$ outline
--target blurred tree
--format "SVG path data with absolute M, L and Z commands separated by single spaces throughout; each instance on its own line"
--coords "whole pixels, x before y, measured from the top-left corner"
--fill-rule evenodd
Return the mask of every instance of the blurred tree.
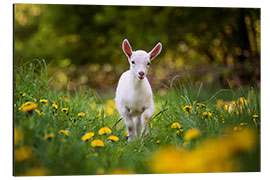
M 68 76 L 95 87 L 103 88 L 115 84 L 122 71 L 129 68 L 121 49 L 121 44 L 124 38 L 128 38 L 134 50 L 143 49 L 150 51 L 157 42 L 162 42 L 164 49 L 153 70 L 158 76 L 150 77 L 164 83 L 174 75 L 182 72 L 185 68 L 190 71 L 192 78 L 196 81 L 200 81 L 204 78 L 206 82 L 213 83 L 220 82 L 222 86 L 227 86 L 227 80 L 231 80 L 231 85 L 259 83 L 260 75 L 260 9 L 242 8 L 215 8 L 181 7 L 149 7 L 127 6 L 105 6 L 83 5 L 47 5 L 15 4 L 14 19 L 15 64 L 18 65 L 20 61 L 26 61 L 36 58 L 45 59 L 49 62 L 53 61 L 55 65 L 61 67 Z M 87 76 L 81 76 L 87 71 Z

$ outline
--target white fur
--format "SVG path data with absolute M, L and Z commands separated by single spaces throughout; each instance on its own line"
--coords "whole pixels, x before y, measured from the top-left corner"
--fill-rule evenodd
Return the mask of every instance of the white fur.
M 130 69 L 122 74 L 119 80 L 116 92 L 115 102 L 119 113 L 124 120 L 127 128 L 128 136 L 128 141 L 133 140 L 135 136 L 139 136 L 141 134 L 145 131 L 147 132 L 146 126 L 149 119 L 153 114 L 155 109 L 152 94 L 152 90 L 147 78 L 146 75 L 148 71 L 150 61 L 156 57 L 160 52 L 162 47 L 160 42 L 155 47 L 150 53 L 140 50 L 133 52 L 130 45 L 126 39 L 123 42 L 123 50 L 127 56 L 130 64 Z M 138 73 L 140 72 L 145 74 L 142 76 Z M 133 60 L 135 64 L 132 63 Z

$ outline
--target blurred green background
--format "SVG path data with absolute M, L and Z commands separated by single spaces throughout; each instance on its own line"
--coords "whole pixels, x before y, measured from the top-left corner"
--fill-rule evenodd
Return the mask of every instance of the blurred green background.
M 197 87 L 203 82 L 208 88 L 223 88 L 243 86 L 260 87 L 260 9 L 242 8 L 213 8 L 191 7 L 161 7 L 117 6 L 75 5 L 49 5 L 15 4 L 14 9 L 14 61 L 16 67 L 34 59 L 45 59 L 50 65 L 48 71 L 51 78 L 50 85 L 54 87 L 66 88 L 68 85 L 71 92 L 80 87 L 84 89 L 91 88 L 102 91 L 114 91 L 121 74 L 130 67 L 121 47 L 122 41 L 127 38 L 134 50 L 142 49 L 149 52 L 159 41 L 164 45 L 160 56 L 153 61 L 148 77 L 154 90 L 162 92 L 169 85 L 171 80 L 175 75 L 179 75 L 181 79 L 191 79 Z

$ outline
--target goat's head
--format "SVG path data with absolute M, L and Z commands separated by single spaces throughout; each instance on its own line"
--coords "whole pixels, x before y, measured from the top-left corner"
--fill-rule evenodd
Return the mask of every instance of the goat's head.
M 130 70 L 132 74 L 140 80 L 144 78 L 146 76 L 147 72 L 152 60 L 160 53 L 162 48 L 162 44 L 160 43 L 158 43 L 148 54 L 147 52 L 142 50 L 132 51 L 132 48 L 127 39 L 125 39 L 122 44 L 122 48 L 124 52 L 128 58 L 130 65 Z

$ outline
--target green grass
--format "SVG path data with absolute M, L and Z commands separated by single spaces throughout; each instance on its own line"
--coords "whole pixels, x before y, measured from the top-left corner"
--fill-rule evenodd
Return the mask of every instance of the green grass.
M 115 108 L 113 114 L 108 115 L 107 110 L 110 105 L 93 90 L 86 91 L 78 90 L 72 94 L 67 88 L 65 91 L 57 87 L 50 87 L 49 82 L 53 79 L 47 76 L 47 66 L 45 61 L 33 60 L 33 61 L 19 67 L 15 67 L 14 82 L 14 117 L 14 126 L 20 131 L 16 136 L 20 137 L 14 146 L 15 155 L 20 147 L 30 147 L 32 151 L 31 156 L 17 161 L 15 157 L 14 166 L 14 175 L 35 175 L 28 171 L 34 168 L 46 169 L 46 175 L 78 175 L 97 174 L 100 169 L 103 169 L 105 174 L 113 171 L 117 169 L 123 169 L 132 171 L 136 173 L 154 173 L 149 164 L 149 160 L 156 151 L 162 147 L 175 146 L 183 148 L 184 137 L 185 132 L 192 128 L 196 128 L 200 130 L 200 135 L 197 139 L 189 141 L 188 146 L 184 148 L 188 151 L 194 150 L 206 139 L 220 137 L 224 135 L 227 130 L 235 127 L 244 128 L 249 127 L 255 129 L 256 134 L 260 134 L 260 121 L 253 122 L 253 114 L 260 115 L 260 96 L 258 91 L 252 87 L 244 90 L 241 86 L 238 90 L 227 89 L 223 89 L 215 91 L 205 90 L 202 84 L 198 89 L 194 87 L 192 81 L 186 85 L 172 86 L 167 90 L 165 94 L 155 94 L 154 98 L 156 110 L 148 125 L 151 126 L 149 134 L 140 137 L 127 144 L 126 135 L 126 129 Z M 258 141 L 251 150 L 243 153 L 237 154 L 235 156 L 241 168 L 234 171 L 260 171 L 260 143 Z M 241 109 L 237 106 L 231 113 L 217 106 L 217 100 L 222 99 L 226 101 L 238 100 L 240 97 L 244 97 L 248 103 L 243 105 Z M 81 140 L 82 136 L 88 132 L 95 132 L 93 139 L 102 139 L 106 146 L 99 148 L 91 146 L 92 140 L 85 142 Z M 23 104 L 28 101 L 34 101 L 33 98 L 37 99 L 37 109 L 45 114 L 40 116 L 36 111 L 29 112 L 24 112 L 18 109 Z M 98 130 L 105 126 L 111 128 L 113 134 L 121 139 L 117 142 L 112 142 L 107 139 L 108 135 L 99 135 Z M 170 128 L 173 122 L 179 122 L 184 132 L 177 134 L 175 129 Z M 192 107 L 192 113 L 186 113 L 182 108 L 187 105 Z M 202 116 L 203 112 L 211 112 L 213 116 L 204 118 Z M 55 136 L 51 139 L 45 139 L 44 136 L 52 132 Z M 69 136 L 59 133 L 60 130 L 69 130 Z M 68 115 L 61 111 L 61 108 L 70 108 Z M 58 110 L 53 109 L 51 100 L 59 106 Z M 87 113 L 83 118 L 76 115 L 81 112 Z M 45 98 L 48 102 L 44 104 L 38 101 Z M 206 107 L 197 107 L 197 103 L 203 103 Z M 240 123 L 248 123 L 242 127 Z M 68 98 L 68 103 L 63 99 Z M 20 91 L 26 95 L 23 97 Z M 155 143 L 158 139 L 161 143 Z M 92 107 L 94 103 L 97 107 Z

